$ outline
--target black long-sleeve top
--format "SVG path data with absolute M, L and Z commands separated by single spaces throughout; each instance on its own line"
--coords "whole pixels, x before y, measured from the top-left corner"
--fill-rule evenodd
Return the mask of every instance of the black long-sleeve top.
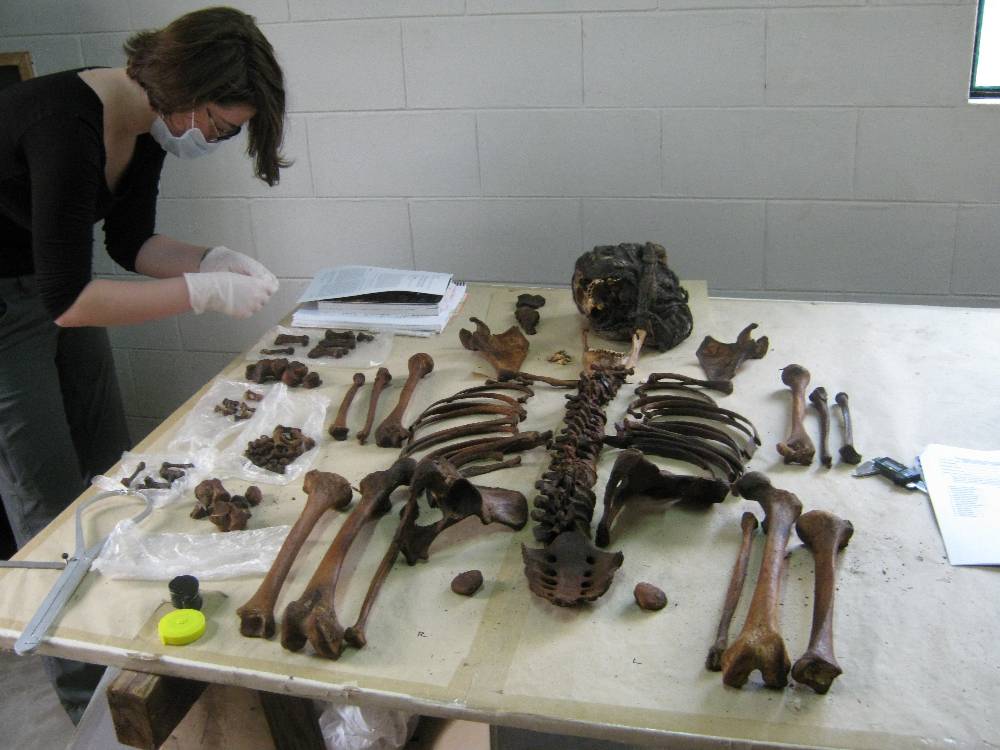
M 103 104 L 95 92 L 73 70 L 44 76 L 19 83 L 0 91 L 0 277 L 34 274 L 39 294 L 54 320 L 70 306 L 92 277 L 93 225 L 103 218 L 107 252 L 120 266 L 132 272 L 140 246 L 154 233 L 159 178 L 165 152 L 147 133 L 138 136 L 132 158 L 112 194 L 105 179 L 105 152 L 103 136 Z

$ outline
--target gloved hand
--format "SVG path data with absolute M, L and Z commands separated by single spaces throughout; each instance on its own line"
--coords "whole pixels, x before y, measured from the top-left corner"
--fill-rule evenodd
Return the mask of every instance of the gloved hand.
M 238 318 L 246 318 L 259 310 L 268 300 L 276 289 L 269 281 L 257 277 L 231 272 L 209 272 L 205 273 L 184 273 L 184 279 L 187 285 L 192 310 L 198 315 L 206 311 L 216 311 Z
M 224 246 L 216 246 L 209 250 L 202 259 L 199 268 L 200 272 L 211 272 L 228 271 L 252 276 L 272 283 L 274 287 L 271 291 L 272 293 L 278 289 L 278 279 L 261 263 L 247 255 Z

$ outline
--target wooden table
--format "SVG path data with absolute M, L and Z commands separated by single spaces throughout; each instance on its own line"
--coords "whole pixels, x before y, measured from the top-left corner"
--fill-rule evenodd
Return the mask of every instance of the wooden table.
M 750 321 L 772 342 L 766 358 L 746 363 L 735 379 L 736 391 L 719 402 L 753 419 L 764 441 L 749 467 L 768 474 L 776 486 L 795 492 L 807 508 L 824 508 L 853 521 L 856 532 L 840 560 L 835 620 L 837 656 L 845 672 L 824 697 L 800 685 L 777 691 L 763 688 L 756 673 L 742 691 L 728 688 L 703 666 L 739 542 L 741 512 L 760 507 L 733 497 L 706 513 L 652 507 L 626 510 L 613 528 L 611 548 L 626 556 L 609 593 L 590 606 L 563 610 L 530 594 L 522 572 L 521 542 L 534 547 L 530 526 L 519 533 L 466 520 L 437 539 L 429 561 L 410 567 L 398 561 L 381 594 L 369 625 L 369 646 L 331 661 L 283 650 L 278 642 L 240 637 L 234 610 L 257 588 L 258 576 L 203 583 L 209 630 L 198 643 L 179 648 L 161 645 L 153 629 L 168 600 L 163 582 L 109 580 L 92 572 L 40 651 L 50 654 L 205 681 L 582 736 L 683 748 L 754 746 L 881 748 L 1000 746 L 1000 618 L 995 617 L 1000 581 L 995 568 L 949 566 L 927 496 L 895 487 L 880 478 L 853 479 L 849 465 L 785 467 L 773 447 L 787 432 L 789 391 L 780 383 L 780 368 L 795 361 L 812 371 L 812 384 L 850 393 L 857 447 L 868 456 L 887 455 L 908 462 L 930 442 L 973 448 L 1000 448 L 996 392 L 1000 310 L 862 304 L 711 299 L 694 293 L 695 334 L 670 353 L 643 355 L 634 382 L 655 370 L 700 375 L 694 352 L 705 333 L 728 342 Z M 499 332 L 513 323 L 513 301 L 521 288 L 475 286 L 458 319 L 437 339 L 397 338 L 387 365 L 396 377 L 379 413 L 394 406 L 410 354 L 424 349 L 436 359 L 435 372 L 417 389 L 409 417 L 431 401 L 474 383 L 489 366 L 459 346 L 456 330 L 475 314 Z M 557 348 L 579 357 L 579 319 L 565 290 L 551 290 L 524 370 L 571 378 L 575 369 L 546 362 Z M 812 558 L 793 540 L 783 593 L 782 628 L 793 661 L 806 647 L 812 609 Z M 0 571 L 0 645 L 12 644 L 55 577 L 49 571 Z M 350 623 L 394 528 L 394 512 L 381 520 L 351 559 L 338 611 Z M 388 467 L 396 452 L 323 439 L 315 464 L 357 482 L 370 471 Z M 345 516 L 334 513 L 316 529 L 285 584 L 277 611 L 298 595 Z M 303 504 L 301 486 L 268 486 L 250 527 L 293 522 Z M 54 559 L 72 544 L 72 508 L 19 553 L 25 559 Z M 156 511 L 143 525 L 149 532 L 207 533 L 204 523 L 189 519 L 190 501 Z M 523 429 L 557 429 L 564 393 L 539 385 Z M 486 477 L 491 483 L 530 493 L 548 459 L 543 450 L 526 454 L 523 467 Z M 643 580 L 664 588 L 671 602 L 659 613 L 641 612 L 632 601 L 632 587 Z M 469 600 L 449 592 L 454 574 L 472 568 L 483 570 L 486 586 Z M 198 394 L 136 448 L 150 452 L 166 444 Z M 336 409 L 352 371 L 329 370 L 322 389 Z M 88 520 L 88 533 L 106 533 L 125 511 L 107 510 Z M 608 411 L 612 420 L 620 419 L 633 388 L 628 384 Z M 351 413 L 352 432 L 360 424 L 368 401 L 365 391 Z M 600 476 L 605 479 L 616 451 L 604 450 Z M 742 623 L 749 596 L 745 594 L 733 624 L 733 636 Z M 762 545 L 757 545 L 747 586 L 753 586 Z M 232 377 L 243 369 L 242 357 L 219 376 Z M 836 449 L 840 433 L 835 422 L 831 438 Z

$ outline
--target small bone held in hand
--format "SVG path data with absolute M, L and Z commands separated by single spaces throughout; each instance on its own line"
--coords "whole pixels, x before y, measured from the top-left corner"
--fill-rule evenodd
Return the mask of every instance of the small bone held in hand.
M 452 591 L 463 596 L 471 596 L 475 594 L 483 584 L 483 576 L 480 570 L 470 570 L 459 574 L 452 580 L 451 585 Z

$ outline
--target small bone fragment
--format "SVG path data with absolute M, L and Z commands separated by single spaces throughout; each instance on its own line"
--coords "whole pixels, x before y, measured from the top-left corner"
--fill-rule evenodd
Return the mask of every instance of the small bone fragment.
M 863 458 L 857 451 L 854 446 L 852 423 L 849 407 L 849 398 L 847 393 L 843 392 L 838 392 L 835 397 L 836 403 L 840 408 L 843 419 L 844 440 L 844 444 L 839 451 L 842 461 L 852 464 L 859 464 Z
M 335 440 L 342 441 L 346 439 L 348 434 L 347 421 L 347 414 L 353 400 L 357 392 L 363 385 L 365 381 L 365 377 L 363 373 L 355 373 L 353 377 L 353 381 L 342 401 L 334 422 L 329 429 L 329 433 Z
M 561 365 L 569 365 L 573 360 L 572 356 L 568 354 L 565 350 L 558 350 L 547 358 L 549 362 L 552 362 Z
M 823 510 L 811 510 L 800 517 L 796 523 L 796 530 L 801 540 L 813 552 L 815 569 L 814 606 L 811 632 L 808 648 L 792 667 L 792 677 L 797 681 L 809 686 L 818 693 L 826 694 L 835 678 L 843 673 L 834 656 L 833 643 L 833 610 L 835 590 L 837 552 L 846 547 L 853 534 L 853 525 L 849 522 Z
M 726 649 L 731 621 L 743 590 L 753 538 L 753 532 L 758 526 L 757 518 L 751 512 L 744 512 L 741 519 L 742 540 L 739 552 L 732 571 L 717 632 L 716 639 L 706 658 L 706 668 L 710 671 L 722 671 L 722 656 Z
M 707 335 L 698 347 L 696 357 L 710 380 L 731 380 L 735 375 L 737 369 L 747 359 L 760 359 L 767 353 L 769 342 L 766 336 L 753 340 L 750 332 L 759 326 L 755 323 L 751 323 L 740 332 L 735 343 L 725 344 Z
M 253 596 L 236 611 L 241 620 L 240 633 L 247 637 L 271 638 L 275 632 L 274 607 L 284 581 L 303 544 L 322 515 L 331 508 L 343 509 L 351 502 L 352 491 L 349 482 L 339 475 L 312 470 L 306 474 L 303 490 L 309 495 L 300 515 L 286 537 L 279 552 L 266 576 Z
M 515 311 L 515 317 L 518 323 L 527 335 L 533 335 L 537 333 L 537 327 L 540 320 L 540 315 L 537 309 L 524 306 L 518 306 Z
M 373 384 L 372 392 L 370 397 L 369 408 L 364 426 L 361 430 L 357 432 L 356 437 L 361 445 L 365 444 L 372 428 L 376 414 L 378 401 L 383 389 L 391 382 L 392 376 L 386 367 L 380 367 L 377 372 Z
M 532 309 L 537 309 L 542 307 L 546 304 L 546 300 L 544 296 L 525 293 L 519 295 L 516 302 L 516 307 L 528 307 Z
M 653 584 L 646 582 L 641 582 L 635 585 L 633 593 L 636 602 L 641 609 L 648 611 L 657 611 L 663 609 L 667 603 L 667 598 L 664 592 Z
M 480 570 L 470 570 L 459 574 L 451 581 L 451 590 L 457 594 L 465 596 L 471 596 L 477 592 L 483 583 L 483 576 Z
M 264 398 L 264 394 L 254 391 L 251 389 L 247 389 L 242 396 L 245 401 L 260 401 Z
M 434 367 L 434 362 L 430 355 L 423 353 L 416 353 L 409 358 L 408 363 L 409 375 L 400 395 L 397 405 L 375 430 L 376 444 L 380 447 L 400 447 L 410 434 L 408 429 L 403 426 L 402 420 L 413 393 L 419 381 L 432 372 Z
M 290 344 L 304 346 L 308 346 L 309 342 L 309 335 L 303 335 L 299 336 L 287 334 L 278 334 L 273 342 L 275 346 Z
M 746 621 L 737 639 L 727 648 L 722 657 L 723 682 L 732 687 L 743 687 L 752 671 L 760 669 L 765 686 L 775 688 L 786 687 L 790 661 L 780 632 L 779 617 L 779 605 L 782 579 L 785 568 L 785 552 L 792 527 L 801 513 L 802 504 L 794 494 L 774 487 L 766 476 L 758 472 L 749 472 L 733 484 L 733 493 L 762 504 L 765 514 L 764 527 L 767 534 L 761 565 Z
M 804 427 L 805 405 L 805 392 L 810 380 L 810 372 L 799 364 L 791 364 L 782 369 L 782 382 L 792 390 L 792 406 L 791 425 L 788 437 L 782 442 L 777 445 L 777 451 L 784 459 L 784 464 L 791 464 L 810 465 L 815 454 L 815 447 Z
M 294 354 L 294 347 L 281 347 L 277 348 L 267 348 L 261 349 L 259 353 L 271 357 L 276 356 L 287 355 L 289 356 Z
M 132 475 L 121 479 L 121 484 L 127 488 L 131 486 L 132 483 L 138 476 L 146 467 L 146 462 L 140 461 Z
M 829 428 L 830 423 L 827 391 L 821 386 L 814 389 L 809 395 L 809 399 L 818 412 L 820 421 L 820 444 L 819 448 L 820 458 L 820 463 L 829 469 L 832 465 L 832 458 L 828 449 Z

